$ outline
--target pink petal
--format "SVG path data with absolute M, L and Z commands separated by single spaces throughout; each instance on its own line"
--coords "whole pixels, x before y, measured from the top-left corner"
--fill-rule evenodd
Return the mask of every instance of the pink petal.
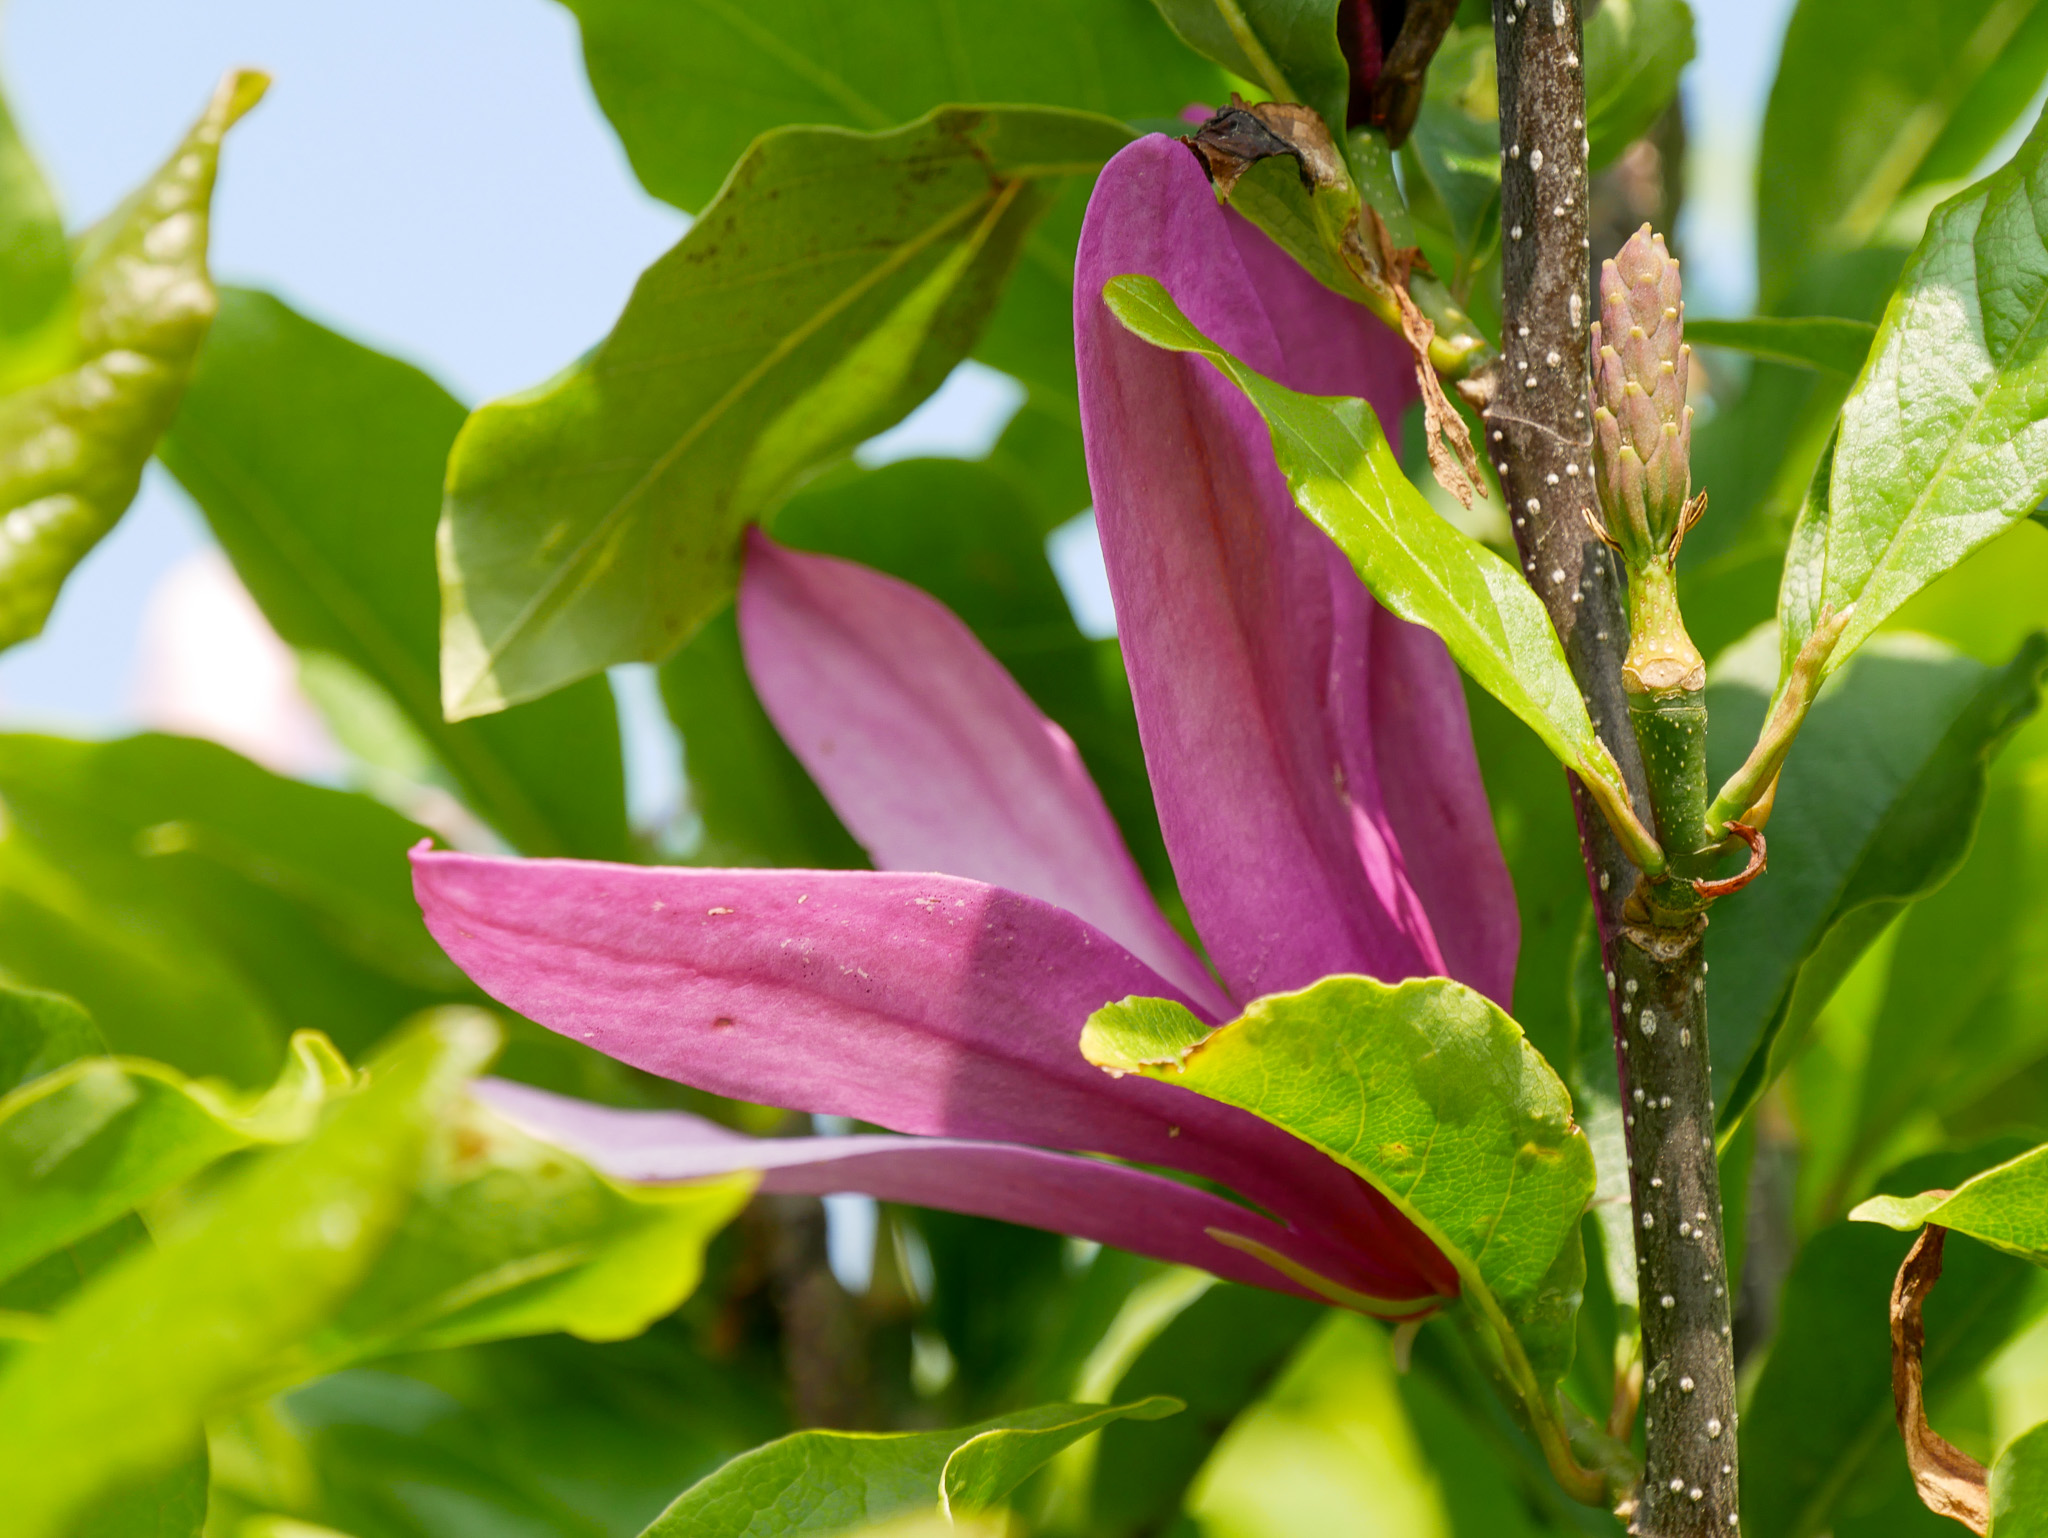
M 1070 738 L 1044 715 L 958 618 L 920 589 L 855 563 L 790 550 L 752 533 L 739 600 L 739 621 L 749 673 L 775 725 L 879 869 L 955 874 L 1042 899 L 1075 914 L 1110 936 L 1215 1014 L 1230 1006 L 1191 950 L 1163 918 Z
M 1430 1296 L 1413 1274 L 1304 1236 L 1210 1192 L 1120 1164 L 1009 1144 L 889 1135 L 751 1139 L 684 1112 L 619 1111 L 502 1080 L 484 1080 L 473 1092 L 531 1134 L 565 1148 L 616 1178 L 642 1182 L 689 1180 L 744 1170 L 761 1171 L 765 1191 L 819 1195 L 858 1191 L 883 1200 L 974 1214 L 1074 1235 L 1256 1286 L 1311 1295 L 1274 1268 L 1211 1237 L 1214 1228 L 1255 1240 L 1350 1288 L 1390 1299 Z
M 1076 284 L 1076 333 L 1091 484 L 1139 721 L 1165 836 L 1191 914 L 1229 990 L 1240 999 L 1302 986 L 1330 973 L 1359 972 L 1385 979 L 1446 972 L 1496 995 L 1513 967 L 1514 908 L 1476 772 L 1456 674 L 1440 662 L 1441 644 L 1389 626 L 1335 545 L 1293 507 L 1258 413 L 1203 360 L 1155 350 L 1119 326 L 1099 298 L 1104 281 L 1131 271 L 1159 277 L 1199 328 L 1260 370 L 1299 390 L 1365 395 L 1390 423 L 1414 391 L 1403 345 L 1362 309 L 1326 291 L 1239 216 L 1221 210 L 1195 159 L 1177 142 L 1154 135 L 1122 151 L 1101 174 L 1083 229 Z
M 1083 1060 L 1076 1044 L 1089 1014 L 1126 995 L 1181 997 L 1171 985 L 1096 929 L 1046 902 L 955 877 L 887 873 L 649 868 L 564 860 L 509 860 L 421 850 L 414 852 L 415 890 L 434 938 L 484 991 L 531 1019 L 638 1067 L 726 1096 L 864 1120 L 896 1131 L 1102 1153 L 1213 1178 L 1299 1228 L 1341 1235 L 1347 1248 L 1396 1257 L 1403 1274 L 1431 1274 L 1436 1252 L 1357 1178 L 1296 1139 L 1247 1113 L 1135 1075 L 1113 1080 Z

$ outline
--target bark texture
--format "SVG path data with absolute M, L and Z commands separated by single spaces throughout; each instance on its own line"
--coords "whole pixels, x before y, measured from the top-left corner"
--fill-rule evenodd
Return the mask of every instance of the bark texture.
M 1546 604 L 1594 722 L 1628 779 L 1640 814 L 1650 820 L 1641 760 L 1629 722 L 1621 666 L 1628 635 L 1619 570 L 1580 512 L 1593 504 L 1587 334 L 1594 312 L 1590 291 L 1582 21 L 1578 0 L 1497 0 L 1495 13 L 1502 137 L 1503 358 L 1469 398 L 1483 400 L 1484 446 L 1502 478 L 1524 574 Z M 1735 1388 L 1704 1008 L 1703 921 L 1673 932 L 1631 924 L 1624 911 L 1638 875 L 1581 787 L 1571 787 L 1602 944 L 1625 1108 L 1643 1330 L 1648 1469 L 1634 1507 L 1631 1531 L 1663 1538 L 1730 1533 L 1738 1526 Z

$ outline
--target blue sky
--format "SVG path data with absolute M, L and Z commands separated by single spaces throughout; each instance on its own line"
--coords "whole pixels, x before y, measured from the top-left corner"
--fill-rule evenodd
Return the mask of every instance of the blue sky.
M 213 266 L 223 280 L 268 287 L 322 321 L 425 367 L 471 402 L 523 387 L 550 375 L 605 332 L 639 271 L 682 233 L 684 218 L 641 193 L 583 78 L 572 18 L 551 0 L 13 0 L 0 15 L 0 71 L 23 130 L 49 170 L 74 225 L 94 219 L 159 162 L 227 67 L 256 64 L 275 77 L 269 98 L 230 136 L 217 193 Z M 164 570 L 206 541 L 203 527 L 168 477 L 153 469 L 135 508 L 71 581 L 44 637 L 0 657 L 0 717 L 96 734 L 131 725 L 128 697 L 142 603 Z M 1685 81 L 1695 144 L 1688 283 L 1706 286 L 1707 308 L 1737 311 L 1748 301 L 1748 164 L 1789 0 L 1717 0 L 1696 7 L 1701 50 Z M 1012 400 L 999 384 L 970 374 L 893 437 L 891 451 L 976 451 Z

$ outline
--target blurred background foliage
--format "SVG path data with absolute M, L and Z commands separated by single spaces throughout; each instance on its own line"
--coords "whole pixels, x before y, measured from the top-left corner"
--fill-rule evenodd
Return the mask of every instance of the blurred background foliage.
M 462 848 L 712 864 L 859 867 L 865 858 L 768 723 L 744 672 L 728 608 L 668 658 L 457 723 L 443 718 L 434 533 L 463 402 L 429 374 L 266 291 L 228 286 L 156 461 L 203 516 L 209 550 L 160 594 L 138 711 L 168 731 L 60 736 L 15 727 L 0 740 L 1 1166 L 58 1119 L 74 1186 L 0 1167 L 40 1204 L 0 1280 L 0 1351 L 60 1365 L 0 1379 L 11 1456 L 66 1461 L 97 1504 L 65 1531 L 219 1538 L 631 1538 L 694 1481 L 798 1426 L 936 1431 L 1045 1407 L 1183 1401 L 1000 1472 L 1029 1531 L 1113 1535 L 1526 1535 L 1618 1532 L 1613 1518 L 1566 1503 L 1448 1326 L 1417 1335 L 1031 1230 L 848 1198 L 743 1200 L 739 1186 L 676 1194 L 619 1187 L 462 1109 L 461 1083 L 483 1070 L 622 1106 L 686 1106 L 755 1132 L 810 1130 L 798 1118 L 660 1082 L 495 1009 L 439 954 L 412 906 L 403 853 L 430 834 Z M 1710 1005 L 1740 1306 L 1746 1511 L 1766 1538 L 1934 1533 L 1892 1434 L 1884 1303 L 1908 1237 L 1846 1220 L 1864 1197 L 1945 1187 L 2048 1136 L 2048 725 L 2036 711 L 2048 602 L 2048 527 L 2023 523 L 1917 597 L 1826 694 L 1790 763 L 1773 818 L 1771 878 L 1714 916 Z M 1604 0 L 1587 25 L 1596 256 L 1645 220 L 1674 231 L 1698 312 L 1876 322 L 1932 207 L 2011 154 L 2048 82 L 2048 3 L 1807 0 L 1711 23 L 1678 0 Z M 1065 287 L 1087 186 L 1052 188 L 952 380 L 896 434 L 806 465 L 769 517 L 778 538 L 905 576 L 955 609 L 1077 744 L 1169 913 L 1177 913 L 1087 521 Z M 870 7 L 575 0 L 568 6 L 594 98 L 648 195 L 696 216 L 759 134 L 795 123 L 884 130 L 952 101 L 1047 102 L 1154 128 L 1246 85 L 1184 46 L 1147 0 Z M 1787 535 L 1852 377 L 1702 345 L 1695 363 L 1695 476 L 1713 510 L 1684 548 L 1685 613 L 1713 668 L 1716 759 L 1741 757 L 1775 677 L 1770 622 Z M 1473 726 L 1524 916 L 1515 1016 L 1570 1083 L 1607 1175 L 1619 1154 L 1612 1061 L 1571 812 L 1553 762 L 1521 726 L 1474 691 Z M 1498 328 L 1497 113 L 1486 7 L 1468 0 L 1438 61 L 1399 170 L 1421 249 L 1482 327 Z M 1933 1423 L 1985 1461 L 2048 1413 L 2048 1280 L 2022 1260 L 1959 1242 L 1928 1312 Z M 10 127 L 0 131 L 0 355 L 25 379 L 60 365 L 70 229 Z M 1635 1306 L 1624 1199 L 1610 1179 L 1585 1226 L 1593 1261 L 1571 1393 L 1604 1417 Z M 541 357 L 501 356 L 478 376 L 494 393 L 534 381 L 592 342 L 682 219 L 644 209 L 628 261 Z M 556 216 L 517 195 L 516 150 L 478 135 L 475 184 L 537 226 Z M 1768 94 L 1749 104 L 1727 78 L 1783 26 Z M 1754 254 L 1732 234 L 1730 186 L 1754 179 Z M 1469 513 L 1443 511 L 1505 545 L 1497 498 Z M 319 130 L 344 144 L 376 103 L 354 102 Z M 260 165 L 262 115 L 237 130 Z M 1411 474 L 1434 494 L 1411 421 Z

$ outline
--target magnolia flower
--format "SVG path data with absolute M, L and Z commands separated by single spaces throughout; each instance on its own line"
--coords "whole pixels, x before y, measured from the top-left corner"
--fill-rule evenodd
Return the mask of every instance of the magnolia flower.
M 1412 391 L 1404 346 L 1362 310 L 1324 290 L 1238 215 L 1221 209 L 1191 154 L 1156 135 L 1127 148 L 1101 173 L 1079 245 L 1075 322 L 1089 473 L 1141 737 L 1170 857 L 1214 974 L 1161 914 L 1073 747 L 954 616 L 919 590 L 871 570 L 750 538 L 738 603 L 745 660 L 764 706 L 877 868 L 873 871 L 703 870 L 417 853 L 416 888 L 431 930 L 461 967 L 507 1006 L 634 1065 L 713 1092 L 893 1128 L 891 1134 L 752 1140 L 682 1113 L 613 1111 L 503 1082 L 484 1091 L 505 1114 L 624 1177 L 673 1180 L 757 1168 L 771 1191 L 855 1192 L 1055 1229 L 1247 1282 L 1398 1316 L 1426 1311 L 1458 1287 L 1451 1266 L 1386 1200 L 1342 1166 L 1263 1120 L 1167 1084 L 1098 1072 L 1077 1049 L 1090 1013 L 1130 994 L 1171 998 L 1218 1022 L 1254 998 L 1339 973 L 1453 976 L 1507 1004 L 1519 929 L 1476 765 L 1459 680 L 1440 642 L 1378 609 L 1335 546 L 1293 507 L 1258 416 L 1206 362 L 1154 349 L 1121 329 L 1099 299 L 1109 277 L 1151 273 L 1218 343 L 1297 389 L 1366 396 L 1392 422 Z

